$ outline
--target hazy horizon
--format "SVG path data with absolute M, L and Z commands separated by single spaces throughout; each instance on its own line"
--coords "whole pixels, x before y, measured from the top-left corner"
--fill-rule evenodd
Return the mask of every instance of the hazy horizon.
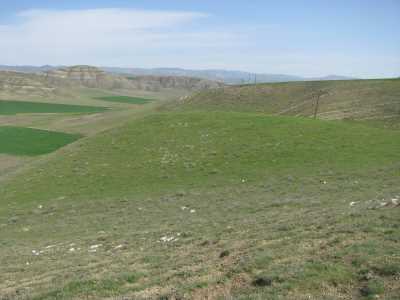
M 304 77 L 317 77 L 335 75 L 363 78 L 375 78 L 396 77 L 400 76 L 400 39 L 396 28 L 400 28 L 400 3 L 396 1 L 357 1 L 337 1 L 328 4 L 317 1 L 284 1 L 277 3 L 270 1 L 253 1 L 249 3 L 239 3 L 203 1 L 199 3 L 194 1 L 170 1 L 166 3 L 162 1 L 114 1 L 92 0 L 82 3 L 76 0 L 68 1 L 26 0 L 0 4 L 0 50 L 2 54 L 0 65 L 92 65 L 102 67 L 143 68 L 178 68 L 200 70 L 219 69 L 271 74 L 285 74 Z

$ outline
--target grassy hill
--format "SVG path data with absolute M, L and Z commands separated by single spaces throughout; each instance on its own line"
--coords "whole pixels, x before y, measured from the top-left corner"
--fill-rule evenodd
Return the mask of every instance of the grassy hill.
M 97 198 L 128 195 L 137 193 L 160 192 L 188 187 L 198 187 L 214 185 L 239 184 L 243 180 L 254 182 L 270 177 L 289 175 L 304 176 L 320 172 L 361 172 L 400 160 L 400 135 L 398 131 L 386 131 L 361 125 L 349 125 L 338 122 L 325 122 L 299 118 L 273 117 L 243 113 L 225 113 L 221 112 L 199 113 L 171 113 L 151 115 L 87 140 L 69 155 L 61 155 L 43 167 L 47 170 L 37 175 L 35 170 L 29 177 L 29 183 L 16 182 L 15 186 L 22 203 L 39 200 L 43 201 L 61 196 L 77 199 Z M 7 200 L 7 192 L 3 192 L 3 198 Z M 55 183 L 48 187 L 49 180 Z M 23 184 L 25 188 L 19 188 Z
M 315 93 L 321 91 L 325 93 L 321 98 L 318 113 L 318 118 L 325 119 L 340 119 L 373 120 L 378 119 L 393 120 L 397 122 L 400 120 L 400 79 L 387 79 L 385 80 L 366 80 L 332 81 L 300 82 L 233 86 L 217 90 L 203 91 L 185 99 L 177 105 L 175 109 L 185 109 L 231 111 L 259 112 L 276 115 L 305 116 L 312 116 L 315 108 Z
M 379 102 L 396 106 L 398 81 L 383 81 L 325 82 L 260 85 L 255 92 L 256 98 L 249 97 L 255 86 L 232 87 L 198 94 L 179 103 L 173 102 L 157 111 L 150 109 L 132 119 L 126 114 L 125 121 L 112 128 L 79 141 L 31 165 L 0 185 L 0 266 L 0 294 L 3 298 L 42 299 L 108 299 L 121 296 L 134 299 L 372 299 L 376 297 L 395 300 L 400 292 L 399 221 L 400 130 L 372 126 L 369 122 L 353 122 L 312 120 L 306 110 L 296 113 L 282 113 L 286 109 L 292 109 L 294 96 L 303 101 L 316 88 L 330 88 L 329 101 L 364 116 L 365 111 Z M 381 119 L 392 118 L 396 111 L 375 109 L 373 115 Z M 321 102 L 321 113 L 331 109 Z M 242 96 L 238 98 L 233 94 L 239 90 Z M 341 96 L 355 92 L 345 100 Z M 359 100 L 352 100 L 354 95 L 359 95 Z

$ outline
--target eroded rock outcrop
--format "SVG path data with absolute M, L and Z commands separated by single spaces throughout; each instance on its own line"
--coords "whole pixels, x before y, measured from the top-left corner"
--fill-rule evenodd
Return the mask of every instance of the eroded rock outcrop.
M 48 84 L 43 80 L 43 76 L 36 74 L 29 74 L 17 72 L 9 71 L 0 71 L 0 96 L 4 95 L 5 98 L 10 95 L 21 95 L 38 96 L 42 96 L 53 95 L 55 88 Z
M 164 89 L 176 89 L 192 91 L 196 91 L 204 89 L 210 89 L 222 87 L 224 83 L 198 78 L 178 76 L 137 76 L 135 77 L 128 77 L 131 82 L 137 89 L 141 89 L 153 91 L 158 91 Z
M 83 87 L 84 88 L 95 88 L 105 90 L 141 90 L 157 92 L 161 92 L 164 90 L 176 90 L 183 91 L 188 93 L 205 89 L 221 88 L 223 84 L 219 82 L 198 78 L 178 76 L 125 76 L 108 73 L 96 67 L 81 65 L 80 66 L 64 67 L 59 69 L 51 70 L 39 73 L 26 73 L 7 71 L 0 71 L 0 95 L 23 95 L 27 94 L 31 96 L 51 96 L 57 94 L 68 94 L 71 89 Z
M 223 86 L 223 84 L 218 82 L 199 78 L 186 77 L 180 76 L 137 76 L 131 77 L 118 75 L 107 73 L 98 68 L 90 66 L 74 66 L 70 67 L 47 71 L 45 74 L 48 81 L 53 84 L 58 84 L 68 82 L 72 84 L 78 84 L 84 87 L 106 89 L 129 89 L 153 91 L 160 91 L 163 89 L 175 89 L 191 91 L 195 91 L 203 89 L 217 88 Z
M 57 69 L 58 70 L 52 70 L 45 72 L 46 80 L 51 84 L 59 85 L 62 84 L 79 85 L 85 87 L 91 88 L 110 89 L 128 89 L 133 88 L 129 81 L 125 78 L 121 76 L 117 76 L 109 74 L 96 67 L 82 65 L 80 66 L 75 66 Z

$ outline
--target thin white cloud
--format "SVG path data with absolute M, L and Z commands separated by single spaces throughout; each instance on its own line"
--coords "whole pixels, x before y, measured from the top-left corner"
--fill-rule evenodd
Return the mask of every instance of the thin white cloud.
M 47 10 L 31 10 L 18 13 L 16 23 L 0 26 L 0 51 L 3 55 L 1 63 L 16 64 L 26 63 L 35 64 L 47 63 L 58 64 L 70 64 L 82 62 L 86 60 L 90 63 L 107 64 L 107 59 L 113 56 L 121 56 L 126 57 L 130 52 L 133 59 L 135 53 L 173 46 L 177 48 L 181 45 L 206 45 L 219 40 L 212 32 L 191 31 L 185 28 L 197 20 L 208 17 L 206 14 L 196 12 L 152 11 L 113 8 L 111 9 L 68 10 L 59 11 Z M 137 61 L 126 61 L 126 64 L 135 64 Z
M 284 73 L 308 76 L 318 76 L 334 73 L 357 76 L 398 76 L 400 62 L 397 55 L 386 53 L 373 53 L 364 47 L 343 45 L 343 53 L 336 53 L 323 43 L 316 43 L 308 33 L 284 24 L 221 24 L 220 20 L 214 24 L 215 18 L 205 13 L 186 11 L 164 11 L 110 8 L 104 9 L 70 10 L 30 10 L 19 12 L 10 23 L 0 24 L 0 64 L 19 65 L 25 64 L 40 65 L 46 64 L 59 65 L 88 64 L 102 66 L 207 68 L 241 69 L 255 72 Z
M 109 8 L 109 9 L 68 10 L 62 10 L 58 11 L 52 10 L 27 10 L 19 13 L 16 15 L 25 19 L 24 24 L 34 30 L 40 30 L 45 26 L 49 26 L 55 29 L 61 29 L 66 31 L 79 29 L 84 31 L 99 30 L 106 32 L 112 32 L 116 30 L 126 30 L 149 29 L 153 28 L 171 26 L 194 20 L 198 18 L 207 17 L 205 13 L 191 12 L 157 11 L 136 10 L 130 9 Z

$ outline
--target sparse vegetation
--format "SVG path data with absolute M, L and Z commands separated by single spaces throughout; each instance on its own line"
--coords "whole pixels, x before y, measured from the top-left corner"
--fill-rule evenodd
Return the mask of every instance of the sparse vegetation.
M 226 111 L 255 112 L 277 115 L 300 116 L 310 117 L 314 115 L 315 109 L 315 93 L 322 90 L 325 94 L 319 99 L 318 118 L 325 119 L 370 120 L 400 123 L 400 79 L 386 79 L 384 80 L 361 80 L 339 81 L 300 82 L 248 85 L 226 87 L 222 89 L 202 91 L 180 102 L 167 105 L 169 109 L 184 110 Z
M 33 164 L 0 184 L 0 266 L 0 296 L 27 299 L 108 299 L 115 297 L 141 299 L 305 299 L 396 299 L 400 291 L 399 281 L 400 259 L 398 251 L 400 221 L 398 217 L 400 206 L 400 132 L 396 127 L 374 126 L 390 118 L 397 125 L 390 108 L 397 108 L 400 81 L 369 81 L 298 83 L 235 87 L 199 93 L 192 98 L 163 105 L 161 110 L 148 109 L 110 129 L 99 132 Z M 360 116 L 373 107 L 374 122 L 351 120 L 322 121 L 312 119 L 314 103 L 310 103 L 309 110 L 277 116 L 285 107 L 292 107 L 291 98 L 307 100 L 310 90 L 325 89 L 345 94 L 356 89 L 365 102 L 343 101 L 354 116 Z M 328 113 L 326 97 L 340 98 L 330 95 L 321 98 L 318 116 Z M 386 108 L 382 111 L 373 98 L 381 93 Z M 256 98 L 244 97 L 244 93 L 255 90 Z M 242 101 L 235 102 L 237 91 Z M 272 97 L 264 97 L 270 89 Z M 363 89 L 370 83 L 368 93 Z

